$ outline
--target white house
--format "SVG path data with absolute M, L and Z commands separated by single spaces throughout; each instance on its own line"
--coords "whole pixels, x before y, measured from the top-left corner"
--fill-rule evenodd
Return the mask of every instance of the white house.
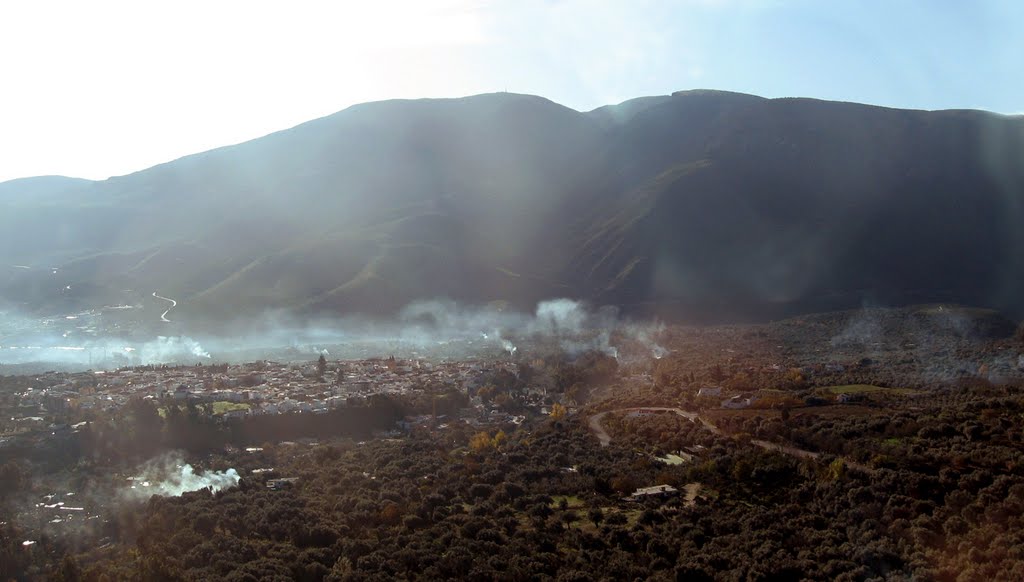
M 631 495 L 624 499 L 628 501 L 638 501 L 646 498 L 659 497 L 667 497 L 676 495 L 680 492 L 675 488 L 669 485 L 657 485 L 649 487 L 639 488 Z

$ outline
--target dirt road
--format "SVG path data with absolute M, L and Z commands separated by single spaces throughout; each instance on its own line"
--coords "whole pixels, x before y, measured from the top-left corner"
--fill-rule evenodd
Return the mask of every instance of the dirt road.
M 694 412 L 686 411 L 680 408 L 664 407 L 631 407 L 602 412 L 592 415 L 588 419 L 588 425 L 600 442 L 601 446 L 608 446 L 611 441 L 611 437 L 602 425 L 602 420 L 609 412 L 620 413 L 625 413 L 642 410 L 671 412 L 695 422 L 699 422 L 707 429 L 715 434 L 722 436 L 725 434 L 707 419 Z M 750 441 L 751 444 L 766 450 L 774 451 L 798 458 L 815 460 L 820 457 L 821 453 L 756 439 Z M 844 462 L 849 466 L 868 472 L 875 472 L 874 469 L 859 463 L 843 458 Z
M 722 433 L 718 427 L 710 423 L 707 419 L 700 417 L 697 413 L 684 410 L 679 408 L 665 407 L 632 407 L 603 412 L 595 414 L 589 417 L 588 424 L 590 428 L 598 438 L 602 446 L 607 446 L 611 443 L 611 438 L 601 423 L 603 419 L 609 412 L 622 413 L 644 410 L 664 412 L 671 412 L 688 419 L 692 422 L 701 422 L 702 425 L 713 433 L 721 435 Z

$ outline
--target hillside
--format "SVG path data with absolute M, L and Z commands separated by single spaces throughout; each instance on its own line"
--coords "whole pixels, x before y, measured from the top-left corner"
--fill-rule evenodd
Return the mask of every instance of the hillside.
M 770 99 L 711 90 L 636 99 L 583 114 L 539 97 L 502 93 L 463 98 L 368 103 L 249 142 L 190 156 L 126 176 L 95 182 L 40 177 L 0 185 L 0 297 L 20 308 L 48 312 L 142 301 L 155 290 L 179 300 L 178 317 L 191 320 L 251 315 L 270 308 L 304 312 L 393 313 L 414 299 L 444 296 L 477 304 L 500 300 L 526 308 L 546 296 L 572 296 L 683 320 L 754 319 L 874 303 L 959 302 L 1024 314 L 1024 246 L 1018 225 L 1024 221 L 1024 119 L 973 111 L 909 111 L 807 99 Z

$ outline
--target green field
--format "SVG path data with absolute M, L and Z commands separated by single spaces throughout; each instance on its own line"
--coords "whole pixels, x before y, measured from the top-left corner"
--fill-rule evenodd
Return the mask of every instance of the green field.
M 565 500 L 567 504 L 567 509 L 575 509 L 583 507 L 587 504 L 579 497 L 574 495 L 567 496 L 565 495 L 554 495 L 550 504 L 551 508 L 558 508 L 562 500 Z
M 234 403 L 226 401 L 217 401 L 212 404 L 214 415 L 220 415 L 232 410 L 249 410 L 251 405 L 243 403 Z
M 680 465 L 688 461 L 680 455 L 674 454 L 668 454 L 664 456 L 655 458 L 659 461 L 669 465 Z

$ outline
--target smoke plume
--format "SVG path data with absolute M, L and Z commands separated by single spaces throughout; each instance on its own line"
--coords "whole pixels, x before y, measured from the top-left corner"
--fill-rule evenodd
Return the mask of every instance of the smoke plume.
M 33 330 L 32 345 L 23 341 L 17 350 L 0 346 L 0 364 L 18 364 L 28 362 L 50 362 L 70 368 L 95 369 L 154 364 L 196 364 L 208 359 L 223 362 L 313 359 L 323 354 L 342 359 L 356 359 L 390 354 L 415 357 L 430 356 L 456 358 L 500 351 L 517 358 L 527 346 L 540 342 L 558 346 L 572 357 L 593 349 L 617 358 L 660 358 L 667 353 L 655 340 L 664 327 L 622 319 L 615 307 L 592 308 L 582 302 L 564 297 L 540 302 L 532 313 L 491 305 L 461 305 L 446 299 L 416 301 L 391 318 L 369 318 L 356 315 L 302 319 L 283 312 L 271 312 L 226 326 L 215 335 L 196 336 L 185 333 L 178 336 L 159 336 L 147 341 L 125 338 L 54 334 L 53 325 L 34 325 L 26 319 L 24 328 Z
M 186 463 L 179 453 L 168 453 L 146 463 L 136 471 L 136 475 L 130 478 L 131 484 L 127 491 L 128 496 L 144 498 L 153 495 L 177 496 L 187 492 L 208 488 L 214 492 L 237 485 L 240 477 L 236 470 L 231 468 L 221 472 L 214 471 L 196 472 L 192 465 Z

